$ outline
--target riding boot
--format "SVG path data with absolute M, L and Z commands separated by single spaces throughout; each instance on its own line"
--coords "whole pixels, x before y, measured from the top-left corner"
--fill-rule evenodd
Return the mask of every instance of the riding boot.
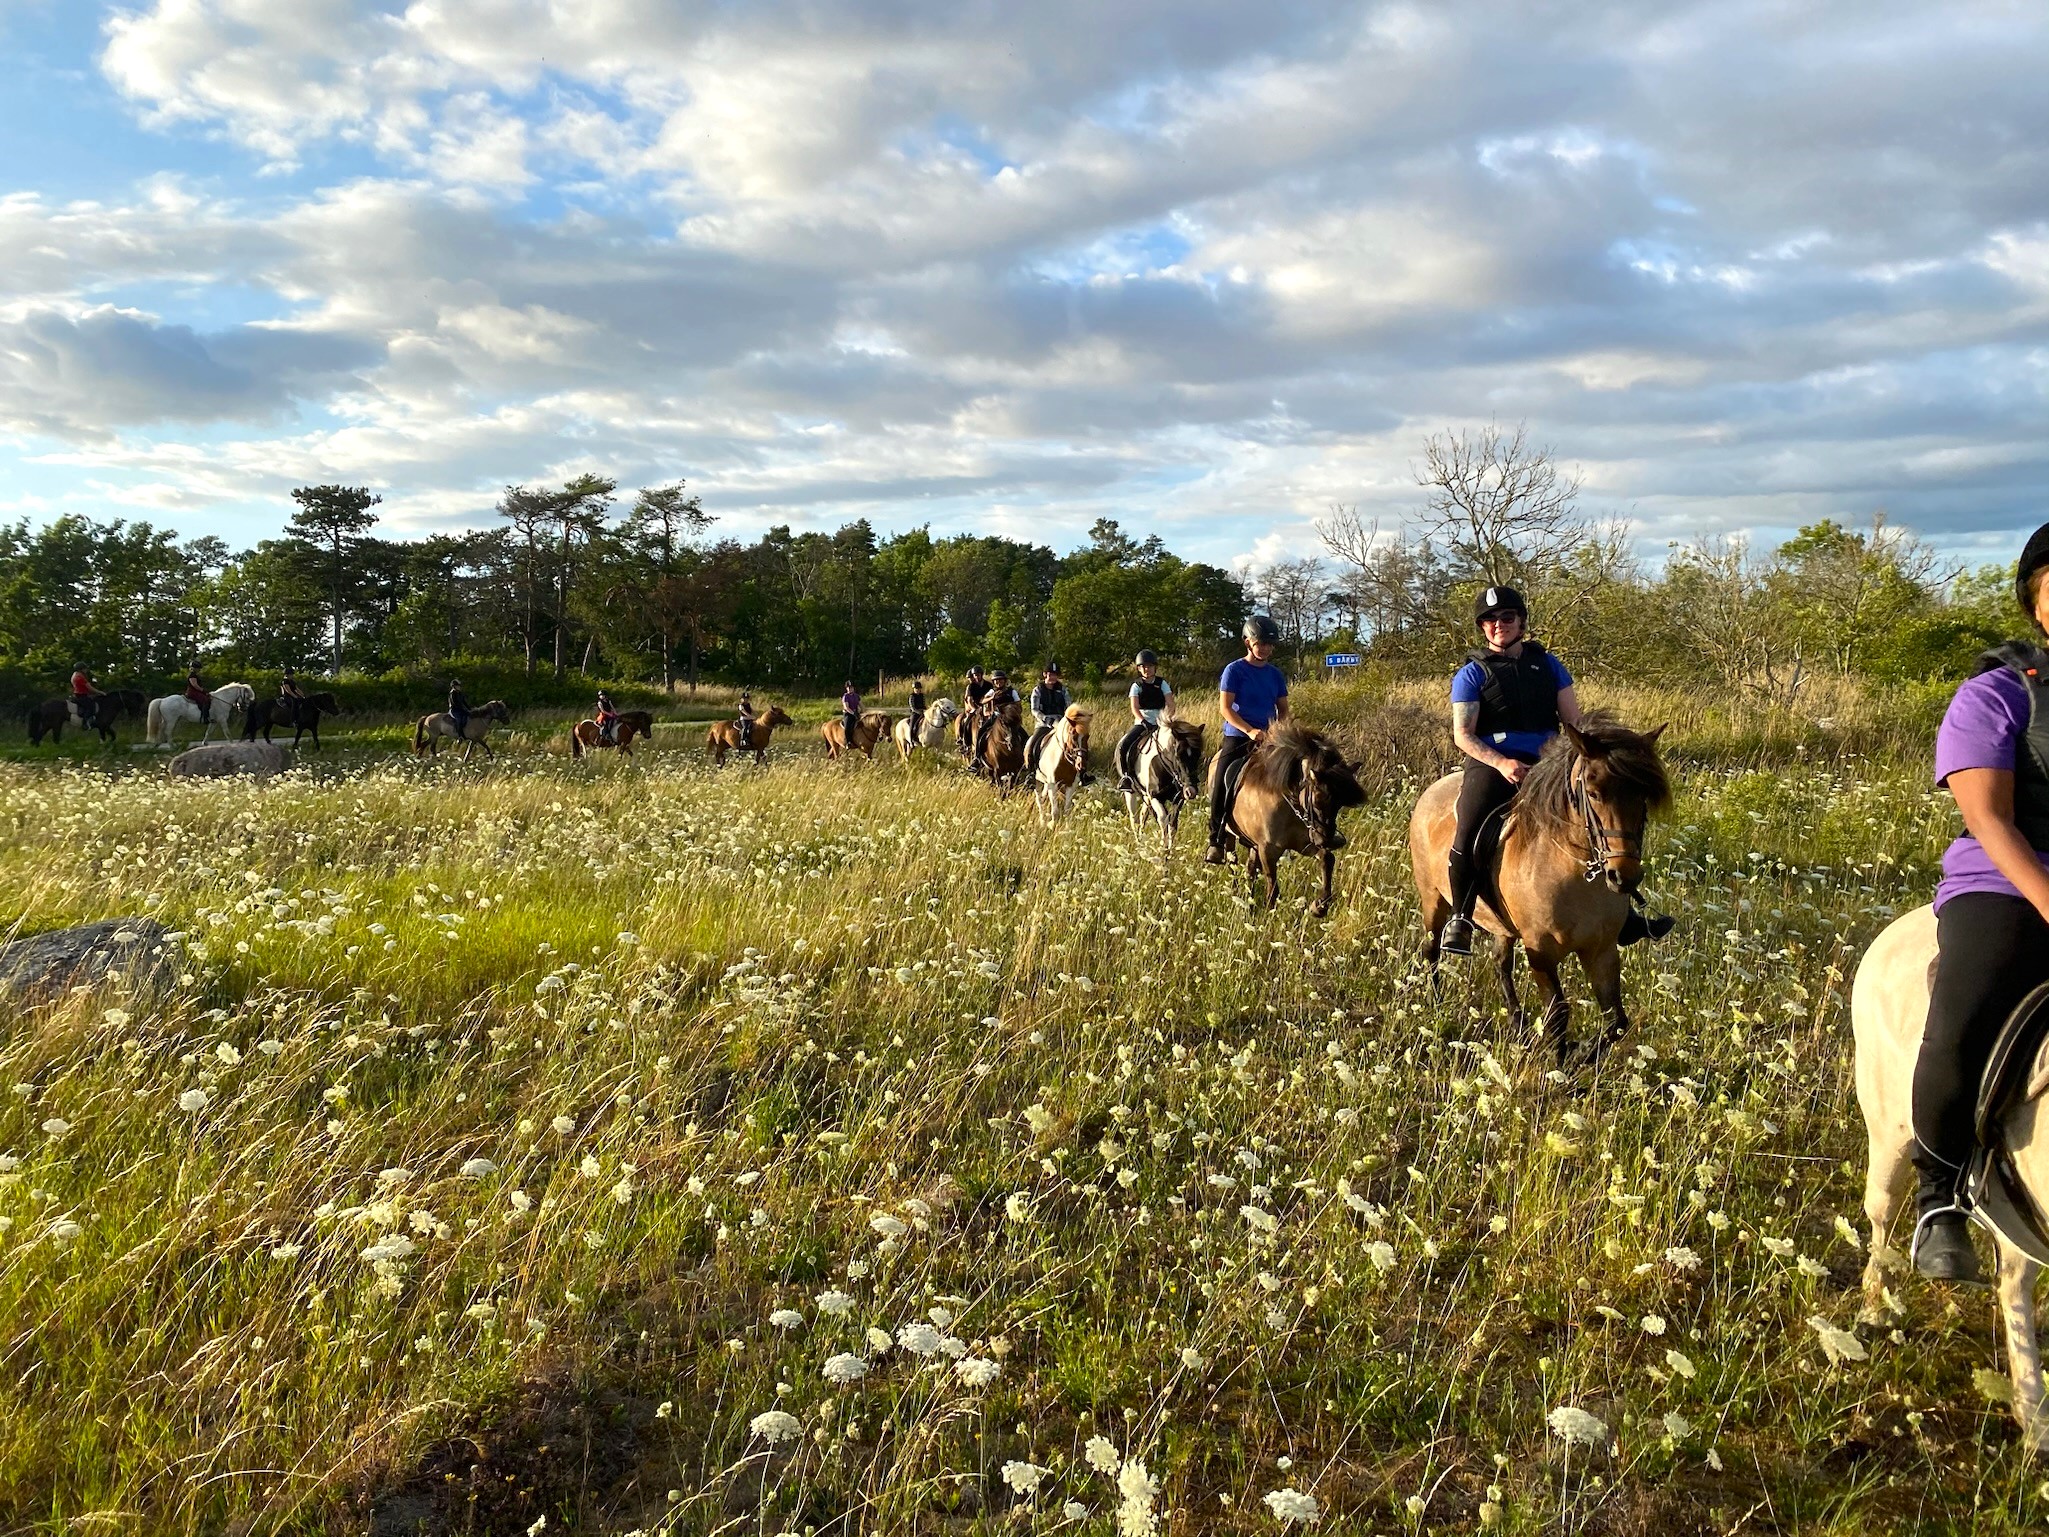
M 1626 947 L 1646 940 L 1656 941 L 1668 935 L 1675 925 L 1675 919 L 1668 915 L 1658 914 L 1646 915 L 1633 907 L 1626 917 L 1617 939 L 1618 946 Z
M 1448 852 L 1448 885 L 1452 910 L 1438 937 L 1439 952 L 1462 956 L 1471 954 L 1474 930 L 1471 914 L 1475 901 L 1475 873 L 1470 852 L 1454 845 Z
M 1917 1221 L 1911 1255 L 1916 1272 L 1927 1278 L 1976 1285 L 1983 1279 L 1980 1263 L 1969 1233 L 1969 1222 L 1956 1203 L 1956 1187 L 1962 1171 L 1930 1151 L 1916 1139 L 1911 1157 L 1917 1172 L 1915 1211 Z

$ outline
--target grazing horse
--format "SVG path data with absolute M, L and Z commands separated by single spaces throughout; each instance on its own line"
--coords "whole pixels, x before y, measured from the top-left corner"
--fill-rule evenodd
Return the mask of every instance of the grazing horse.
M 997 787 L 999 799 L 1006 798 L 1009 791 L 1017 786 L 1025 771 L 1025 750 L 1029 734 L 1023 723 L 1023 707 L 1019 702 L 1004 705 L 989 726 L 981 748 L 979 766 Z
M 765 763 L 765 755 L 775 727 L 793 724 L 792 718 L 778 705 L 771 705 L 763 715 L 753 721 L 750 739 L 751 745 L 743 747 L 739 723 L 734 720 L 715 721 L 707 728 L 706 749 L 715 766 L 723 766 L 728 752 L 751 752 L 758 767 Z
M 488 758 L 495 758 L 495 751 L 488 740 L 488 730 L 493 723 L 503 724 L 509 722 L 509 709 L 503 701 L 494 699 L 469 714 L 464 730 L 459 735 L 451 716 L 445 711 L 421 717 L 416 723 L 415 754 L 438 756 L 440 739 L 446 737 L 464 741 L 462 761 L 467 763 L 476 747 L 482 746 Z
M 891 737 L 898 749 L 902 760 L 907 764 L 918 749 L 936 742 L 959 712 L 951 699 L 942 697 L 927 708 L 921 720 L 921 728 L 917 741 L 913 741 L 909 716 L 896 720 L 891 727 Z
M 182 694 L 162 697 L 148 702 L 146 738 L 153 745 L 169 746 L 173 743 L 176 726 L 189 723 L 202 725 L 201 743 L 205 742 L 215 727 L 219 727 L 225 741 L 230 718 L 235 710 L 247 708 L 254 700 L 255 690 L 245 683 L 231 682 L 211 691 L 209 709 L 203 716 L 199 706 Z
M 1127 811 L 1135 835 L 1148 820 L 1156 822 L 1161 830 L 1163 860 L 1171 857 L 1182 806 L 1196 797 L 1204 750 L 1204 729 L 1200 724 L 1182 721 L 1163 714 L 1158 724 L 1140 740 L 1135 753 L 1134 776 L 1138 789 L 1125 791 Z
M 864 712 L 858 718 L 852 743 L 845 741 L 844 720 L 837 714 L 821 726 L 820 734 L 826 745 L 829 760 L 837 760 L 854 750 L 860 750 L 872 761 L 875 746 L 887 733 L 891 718 L 880 712 Z
M 1336 851 L 1348 841 L 1335 826 L 1341 810 L 1364 804 L 1366 796 L 1357 779 L 1356 769 L 1326 737 L 1291 721 L 1271 730 L 1247 760 L 1228 818 L 1228 828 L 1248 850 L 1248 877 L 1255 902 L 1263 876 L 1267 908 L 1278 903 L 1278 865 L 1288 851 L 1321 858 L 1322 891 L 1310 910 L 1319 917 L 1329 913 Z
M 586 751 L 595 751 L 604 747 L 616 748 L 623 756 L 632 757 L 632 743 L 636 736 L 652 741 L 653 718 L 651 712 L 639 710 L 620 713 L 617 718 L 612 742 L 603 741 L 601 730 L 594 720 L 587 719 L 576 722 L 571 731 L 572 757 L 580 759 Z
M 54 743 L 60 741 L 62 729 L 68 725 L 81 725 L 72 696 L 63 696 L 29 706 L 26 715 L 32 745 L 39 746 L 47 734 Z M 103 744 L 116 736 L 112 724 L 124 714 L 142 715 L 147 709 L 147 699 L 136 689 L 105 691 L 97 696 L 94 726 Z
M 266 743 L 270 741 L 272 729 L 290 725 L 295 729 L 293 748 L 297 748 L 303 735 L 311 733 L 313 748 L 319 749 L 319 721 L 323 714 L 339 715 L 340 711 L 334 693 L 322 691 L 296 699 L 289 696 L 253 702 L 248 709 L 243 736 L 244 741 L 253 741 L 260 731 Z
M 1868 1157 L 1864 1204 L 1871 1226 L 1869 1257 L 1863 1274 L 1864 1322 L 1877 1323 L 1885 1318 L 1885 1268 L 1905 1261 L 1889 1244 L 1889 1227 L 1914 1182 L 1912 1093 L 1937 958 L 1937 929 L 1933 908 L 1923 905 L 1894 920 L 1870 945 L 1856 971 L 1852 993 L 1856 1091 L 1867 1129 Z M 2049 1417 L 2043 1414 L 2043 1383 L 2036 1327 L 2035 1289 L 2042 1267 L 1995 1233 L 1998 1298 L 2006 1336 L 2013 1411 L 2031 1448 L 2049 1452 Z M 2049 1087 L 2049 1054 L 2038 1053 L 2028 1068 L 2020 1098 L 1997 1121 L 2009 1182 L 2037 1213 L 2049 1209 L 2049 1123 L 2045 1123 L 2043 1094 Z
M 1643 843 L 1649 813 L 1670 804 L 1669 782 L 1654 745 L 1664 726 L 1638 735 L 1603 712 L 1589 712 L 1577 728 L 1566 724 L 1522 782 L 1508 808 L 1474 921 L 1497 937 L 1497 965 L 1513 1027 L 1521 1031 L 1527 1023 L 1514 980 L 1514 953 L 1518 942 L 1526 953 L 1544 1003 L 1543 1036 L 1563 1066 L 1596 1062 L 1630 1027 L 1622 999 L 1618 939 L 1641 881 Z M 1448 890 L 1448 854 L 1461 775 L 1451 773 L 1424 790 L 1409 822 L 1412 871 L 1429 933 L 1423 955 L 1435 976 L 1441 931 L 1451 912 Z M 1570 1006 L 1558 980 L 1559 966 L 1574 954 L 1611 1023 L 1600 1036 L 1575 1048 L 1568 1035 Z
M 1070 706 L 1040 745 L 1036 761 L 1031 766 L 1038 805 L 1045 822 L 1051 826 L 1069 806 L 1086 767 L 1092 717 L 1090 712 L 1077 705 Z

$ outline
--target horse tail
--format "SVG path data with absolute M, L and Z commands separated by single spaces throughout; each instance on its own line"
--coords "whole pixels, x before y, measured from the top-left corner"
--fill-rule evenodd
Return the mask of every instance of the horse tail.
M 579 760 L 583 754 L 583 748 L 579 723 L 572 723 L 570 736 L 571 736 L 572 757 Z
M 420 717 L 416 723 L 415 746 L 416 755 L 424 753 L 427 739 L 426 727 L 430 717 Z
M 153 699 L 148 703 L 146 719 L 146 740 L 155 745 L 160 740 L 163 724 L 163 716 L 161 700 Z

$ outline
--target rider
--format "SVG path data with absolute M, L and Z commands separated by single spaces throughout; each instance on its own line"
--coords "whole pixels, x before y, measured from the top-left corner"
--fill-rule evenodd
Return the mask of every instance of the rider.
M 1156 729 L 1173 696 L 1172 684 L 1159 675 L 1157 655 L 1151 648 L 1140 650 L 1136 658 L 1138 677 L 1129 690 L 1129 705 L 1134 723 L 1119 741 L 1115 750 L 1115 759 L 1120 775 L 1120 789 L 1133 792 L 1140 790 L 1136 777 L 1135 759 L 1139 742 L 1148 731 Z
M 189 667 L 184 696 L 198 707 L 203 717 L 211 714 L 211 695 L 202 682 L 198 662 L 194 661 Z
M 915 748 L 920 745 L 926 702 L 926 697 L 921 675 L 914 675 L 911 683 L 907 702 L 908 718 L 908 730 L 910 745 Z
M 983 747 L 988 734 L 1007 706 L 1020 704 L 1019 695 L 1011 684 L 1007 670 L 998 667 L 992 675 L 989 686 L 979 701 L 979 713 L 974 732 L 972 750 L 975 772 L 980 773 Z
M 296 716 L 297 707 L 303 703 L 306 697 L 291 666 L 287 665 L 283 668 L 278 693 L 279 704 L 289 704 L 288 712 Z
M 982 667 L 977 663 L 970 667 L 963 691 L 966 710 L 971 714 L 976 712 L 994 685 L 984 674 Z
M 739 743 L 742 751 L 751 751 L 755 713 L 749 689 L 743 687 L 737 704 L 736 719 Z
M 1470 955 L 1477 881 L 1472 856 L 1473 841 L 1488 814 L 1509 800 L 1562 722 L 1578 726 L 1582 717 L 1573 682 L 1562 662 L 1526 635 L 1528 609 L 1522 594 L 1510 586 L 1489 586 L 1475 599 L 1474 618 L 1486 648 L 1472 652 L 1451 681 L 1453 740 L 1466 758 L 1448 860 L 1452 911 L 1439 939 L 1440 950 L 1455 955 Z
M 852 681 L 848 680 L 844 685 L 840 703 L 842 715 L 843 739 L 843 750 L 849 752 L 855 749 L 861 713 L 861 698 Z
M 74 669 L 71 679 L 71 703 L 82 729 L 88 729 L 97 725 L 99 704 L 102 693 L 95 685 L 89 668 L 82 661 Z
M 459 679 L 451 679 L 448 695 L 447 711 L 458 739 L 466 737 L 467 722 L 470 714 L 470 706 Z
M 615 741 L 619 713 L 607 691 L 601 688 L 596 695 L 595 722 L 598 728 L 601 742 L 609 746 Z
M 1268 615 L 1254 613 L 1241 627 L 1247 655 L 1226 665 L 1219 682 L 1220 710 L 1224 721 L 1222 742 L 1211 764 L 1209 845 L 1203 859 L 1210 864 L 1224 864 L 1229 858 L 1226 847 L 1229 801 L 1224 792 L 1227 772 L 1265 738 L 1272 726 L 1288 717 L 1286 676 L 1271 660 L 1280 640 L 1279 627 Z
M 1945 712 L 1935 745 L 1936 782 L 1951 791 L 1967 830 L 1946 850 L 1934 900 L 1939 952 L 1912 1093 L 1913 1160 L 1919 1176 L 1914 1266 L 1926 1277 L 1962 1281 L 1978 1280 L 1979 1266 L 1965 1220 L 1954 1204 L 1955 1181 L 1975 1148 L 1975 1105 L 1991 1046 L 2016 1004 L 2049 977 L 2049 763 L 2049 653 L 2041 648 L 2049 627 L 2049 524 L 2029 537 L 2016 568 L 2016 597 L 2038 633 L 2030 640 L 2009 642 L 1979 658 L 1976 675 L 1961 685 Z
M 1070 701 L 1057 661 L 1048 661 L 1042 670 L 1041 678 L 1030 694 L 1028 708 L 1033 718 L 1034 729 L 1026 747 L 1025 762 L 1028 774 L 1036 773 L 1039 754 L 1045 740 L 1069 709 Z

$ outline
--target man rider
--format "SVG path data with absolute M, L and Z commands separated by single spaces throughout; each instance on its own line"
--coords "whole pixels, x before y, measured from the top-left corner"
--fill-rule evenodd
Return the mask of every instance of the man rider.
M 752 735 L 755 719 L 755 712 L 752 704 L 750 691 L 743 687 L 737 706 L 737 725 L 738 737 L 741 750 L 749 752 L 752 748 Z
M 1042 670 L 1041 678 L 1030 694 L 1028 708 L 1033 718 L 1034 728 L 1026 747 L 1025 762 L 1027 775 L 1036 775 L 1039 754 L 1045 740 L 1069 708 L 1070 700 L 1057 662 L 1048 661 Z
M 976 663 L 970 667 L 967 680 L 963 689 L 966 710 L 971 713 L 978 709 L 994 685 L 984 674 L 982 667 Z
M 595 714 L 595 722 L 598 727 L 601 742 L 610 746 L 615 739 L 619 714 L 607 691 L 601 688 L 597 694 Z
M 74 669 L 71 679 L 71 705 L 83 730 L 97 727 L 99 703 L 102 693 L 94 684 L 89 667 L 81 662 Z
M 1156 729 L 1173 696 L 1172 684 L 1159 675 L 1157 655 L 1151 648 L 1140 650 L 1136 658 L 1138 677 L 1129 690 L 1128 700 L 1133 722 L 1115 748 L 1115 760 L 1120 776 L 1120 789 L 1138 792 L 1135 762 L 1138 745 L 1147 732 Z
M 459 680 L 452 679 L 449 688 L 447 710 L 457 738 L 465 738 L 467 723 L 470 713 L 470 706 Z
M 1976 1147 L 1975 1106 L 1992 1045 L 2017 1004 L 2049 977 L 2049 725 L 2049 656 L 2042 643 L 2049 630 L 2049 524 L 2029 537 L 2017 566 L 2015 595 L 2037 634 L 1986 652 L 1948 705 L 1935 743 L 1936 782 L 1953 794 L 1966 830 L 1945 852 L 1934 900 L 1939 950 L 1912 1091 L 1913 1160 L 1918 1176 L 1915 1268 L 1929 1278 L 1971 1282 L 1981 1275 L 1965 1219 L 1955 1205 L 1956 1181 Z
M 1019 695 L 1011 684 L 1006 669 L 999 668 L 994 671 L 989 686 L 979 701 L 979 714 L 974 730 L 972 752 L 975 772 L 980 773 L 983 747 L 990 730 L 1007 707 L 1020 703 Z
M 1280 641 L 1280 629 L 1268 615 L 1254 613 L 1241 627 L 1247 655 L 1226 665 L 1219 682 L 1219 703 L 1224 722 L 1222 743 L 1211 764 L 1209 785 L 1210 803 L 1209 845 L 1203 859 L 1208 864 L 1226 864 L 1229 802 L 1224 792 L 1227 772 L 1265 738 L 1272 727 L 1288 717 L 1286 675 L 1270 661 Z
M 908 716 L 908 732 L 910 744 L 914 748 L 920 745 L 924 716 L 926 709 L 926 697 L 921 675 L 913 675 L 907 702 Z
M 856 746 L 861 710 L 861 698 L 852 681 L 848 680 L 844 685 L 841 702 L 843 734 L 843 750 L 850 753 Z

